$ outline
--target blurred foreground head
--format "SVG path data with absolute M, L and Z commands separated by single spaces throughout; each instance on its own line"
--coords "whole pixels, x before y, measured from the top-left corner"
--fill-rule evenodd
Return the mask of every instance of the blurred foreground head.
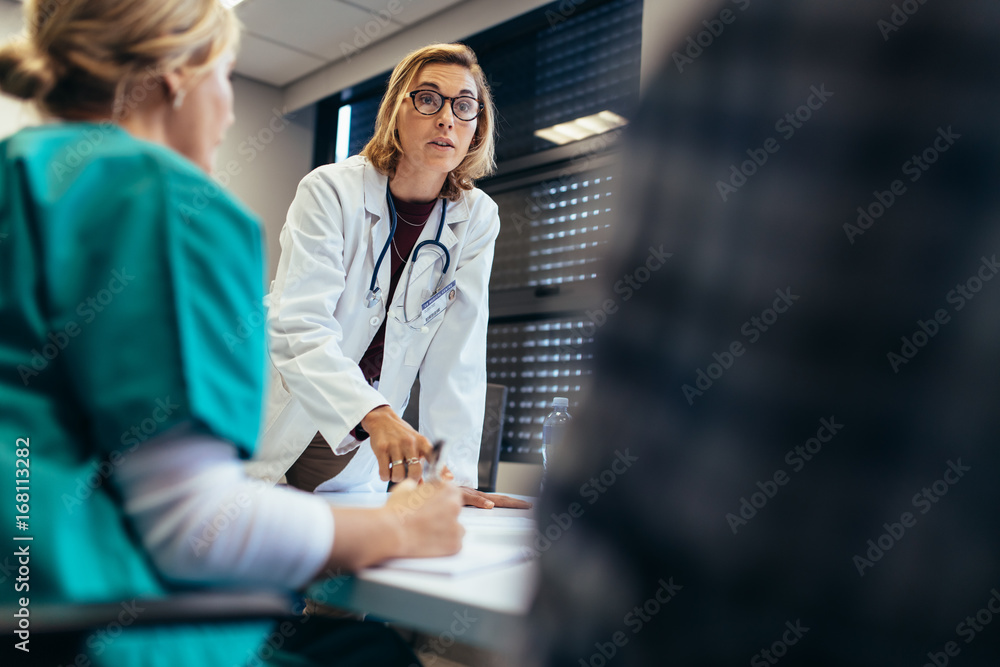
M 554 464 L 539 517 L 542 534 L 557 537 L 541 555 L 543 586 L 534 612 L 535 648 L 549 665 L 945 665 L 995 665 L 1000 651 L 1000 210 L 1000 43 L 995 38 L 1000 6 L 990 0 L 865 2 L 784 1 L 715 3 L 685 32 L 649 89 L 623 160 L 625 188 L 610 282 L 645 265 L 652 252 L 674 254 L 599 330 L 595 391 L 574 425 L 575 441 Z
M 125 98 L 141 101 L 166 73 L 184 69 L 195 73 L 206 68 L 224 52 L 235 50 L 239 37 L 239 24 L 233 12 L 215 0 L 25 0 L 25 34 L 0 47 L 0 88 L 11 95 L 33 102 L 47 115 L 71 119 L 107 117 L 127 111 L 114 106 Z
M 216 152 L 233 120 L 233 91 L 229 80 L 239 36 L 239 24 L 232 10 L 215 0 L 29 0 L 24 7 L 24 34 L 0 46 L 0 90 L 33 103 L 43 115 L 53 119 L 119 123 L 136 136 L 168 145 L 206 170 L 211 172 Z

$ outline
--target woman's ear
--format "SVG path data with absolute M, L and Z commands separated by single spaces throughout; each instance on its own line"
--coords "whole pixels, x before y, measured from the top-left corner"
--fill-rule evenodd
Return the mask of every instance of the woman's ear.
M 165 94 L 167 101 L 177 108 L 181 107 L 185 93 L 184 85 L 186 82 L 186 78 L 179 69 L 163 74 L 163 79 L 165 90 Z

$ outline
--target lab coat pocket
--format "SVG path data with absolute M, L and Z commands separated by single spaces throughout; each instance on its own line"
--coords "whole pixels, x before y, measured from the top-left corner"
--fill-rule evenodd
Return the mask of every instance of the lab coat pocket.
M 403 363 L 407 366 L 419 366 L 426 351 L 428 339 L 426 335 L 419 332 L 410 330 L 408 333 L 403 352 Z
M 430 342 L 437 331 L 439 329 L 444 318 L 442 314 L 431 320 L 426 326 L 426 333 L 422 330 L 410 331 L 407 344 L 405 345 L 404 362 L 405 366 L 419 366 L 422 362 Z

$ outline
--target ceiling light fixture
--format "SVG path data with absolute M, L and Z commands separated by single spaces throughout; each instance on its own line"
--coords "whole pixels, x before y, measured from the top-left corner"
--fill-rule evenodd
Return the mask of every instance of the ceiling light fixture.
M 628 120 L 613 112 L 606 110 L 595 114 L 578 118 L 574 120 L 534 131 L 535 136 L 556 144 L 561 145 L 595 136 L 626 125 Z

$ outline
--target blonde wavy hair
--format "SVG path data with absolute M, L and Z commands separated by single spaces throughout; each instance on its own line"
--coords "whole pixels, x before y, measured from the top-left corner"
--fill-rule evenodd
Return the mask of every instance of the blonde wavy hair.
M 461 43 L 450 44 L 433 44 L 411 52 L 393 70 L 376 118 L 374 135 L 361 152 L 382 174 L 393 175 L 402 155 L 402 147 L 398 136 L 397 125 L 399 110 L 408 99 L 406 95 L 421 69 L 427 64 L 448 64 L 459 65 L 468 69 L 476 83 L 479 99 L 485 106 L 477 121 L 477 126 L 467 154 L 460 164 L 448 174 L 439 195 L 454 201 L 460 197 L 462 191 L 473 189 L 476 180 L 491 174 L 495 168 L 495 108 L 485 75 L 472 49 Z
M 155 85 L 162 85 L 163 74 L 180 70 L 196 75 L 209 67 L 218 56 L 238 45 L 240 24 L 232 10 L 223 6 L 219 0 L 26 0 L 24 8 L 25 33 L 0 47 L 0 89 L 16 97 L 33 102 L 43 114 L 68 119 L 78 119 L 110 116 L 118 120 Z

